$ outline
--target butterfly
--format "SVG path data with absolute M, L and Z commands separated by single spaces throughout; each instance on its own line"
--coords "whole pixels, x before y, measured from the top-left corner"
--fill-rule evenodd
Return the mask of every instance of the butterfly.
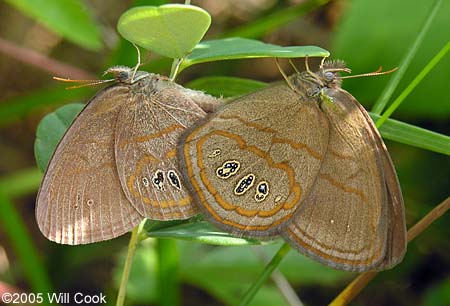
M 197 213 L 197 209 L 183 183 L 178 166 L 176 147 L 180 135 L 188 127 L 206 115 L 205 110 L 211 111 L 219 104 L 219 100 L 202 92 L 188 89 L 173 82 L 166 77 L 123 66 L 110 67 L 106 72 L 114 75 L 115 84 L 100 91 L 90 100 L 68 129 L 56 148 L 47 168 L 37 196 L 36 217 L 39 228 L 46 238 L 59 243 L 76 245 L 111 239 L 129 231 L 145 218 L 156 220 L 172 220 L 189 218 Z

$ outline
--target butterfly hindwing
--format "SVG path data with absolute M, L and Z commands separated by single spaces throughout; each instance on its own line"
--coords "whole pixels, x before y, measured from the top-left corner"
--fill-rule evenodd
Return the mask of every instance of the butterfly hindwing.
M 127 199 L 121 188 L 115 165 L 114 152 L 114 127 L 122 101 L 126 101 L 130 95 L 128 87 L 115 85 L 99 92 L 87 105 L 71 125 L 58 145 L 49 164 L 37 197 L 36 215 L 38 224 L 41 231 L 49 240 L 65 244 L 83 244 L 110 239 L 128 232 L 142 220 L 143 216 L 137 212 Z

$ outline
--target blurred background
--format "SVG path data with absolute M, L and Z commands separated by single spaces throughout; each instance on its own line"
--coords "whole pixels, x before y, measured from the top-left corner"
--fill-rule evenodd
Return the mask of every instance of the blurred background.
M 115 303 L 122 264 L 127 247 L 128 235 L 110 241 L 77 247 L 62 246 L 48 241 L 39 232 L 34 215 L 36 193 L 42 176 L 35 163 L 33 148 L 37 124 L 46 114 L 67 103 L 87 101 L 99 88 L 64 90 L 65 85 L 52 80 L 54 75 L 76 79 L 98 79 L 107 67 L 116 64 L 133 66 L 136 62 L 136 51 L 116 33 L 116 23 L 122 13 L 134 5 L 160 5 L 166 1 L 103 1 L 97 0 L 27 1 L 45 13 L 37 15 L 27 7 L 26 1 L 8 0 L 0 3 L 0 292 L 40 292 L 44 291 L 94 294 L 105 293 L 110 306 Z M 314 0 L 221 0 L 198 0 L 191 3 L 206 9 L 212 16 L 212 25 L 205 39 L 233 36 L 253 38 L 281 45 L 316 45 L 331 51 L 332 58 L 344 59 L 354 73 L 372 72 L 380 66 L 389 69 L 398 65 L 413 42 L 429 14 L 435 0 Z M 277 250 L 279 244 L 263 246 L 221 247 L 178 241 L 178 264 L 174 270 L 178 283 L 178 305 L 234 305 Z M 450 219 L 447 213 L 434 223 L 409 245 L 405 260 L 393 270 L 380 273 L 354 301 L 351 305 L 450 305 Z M 407 225 L 411 226 L 449 195 L 450 157 L 390 141 L 385 141 L 398 173 L 405 201 Z M 394 114 L 393 118 L 443 134 L 450 135 L 450 94 L 446 91 L 450 85 L 450 56 L 447 55 L 414 91 Z M 354 274 L 335 271 L 313 262 L 291 250 L 280 266 L 281 271 L 305 305 L 323 305 L 328 303 L 354 278 Z M 178 82 L 183 84 L 204 76 L 234 76 L 269 82 L 282 79 L 273 59 L 252 59 L 201 64 L 188 69 L 180 75 Z M 133 267 L 126 301 L 127 305 L 158 305 L 158 287 L 155 276 L 158 258 L 154 239 L 147 239 L 139 247 Z M 430 30 L 394 96 L 398 95 L 432 58 L 450 39 L 450 2 L 444 0 Z M 369 110 L 390 77 L 374 77 L 345 81 L 343 87 L 350 92 Z M 271 281 L 260 290 L 251 305 L 289 305 Z M 146 64 L 142 69 L 167 75 L 172 61 L 150 54 L 143 54 Z M 66 10 L 72 5 L 83 10 Z M 304 62 L 297 60 L 296 64 L 301 68 Z

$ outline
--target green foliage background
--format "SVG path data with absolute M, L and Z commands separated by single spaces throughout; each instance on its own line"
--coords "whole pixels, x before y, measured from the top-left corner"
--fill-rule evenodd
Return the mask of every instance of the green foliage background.
M 106 68 L 114 64 L 135 65 L 136 54 L 132 46 L 116 35 L 115 28 L 118 18 L 130 6 L 122 1 L 87 1 L 75 0 L 53 1 L 9 0 L 0 4 L 0 50 L 3 54 L 0 60 L 0 208 L 0 281 L 26 292 L 65 292 L 106 293 L 109 305 L 114 303 L 128 236 L 92 245 L 72 247 L 56 245 L 46 240 L 40 233 L 34 219 L 34 199 L 42 174 L 35 166 L 33 144 L 37 124 L 43 116 L 65 103 L 86 101 L 97 89 L 91 88 L 68 90 L 50 79 L 55 74 L 74 78 L 70 70 L 42 64 L 16 52 L 6 53 L 4 39 L 28 50 L 34 50 L 57 61 L 79 69 L 95 79 Z M 206 35 L 207 39 L 235 36 L 253 38 L 280 45 L 316 45 L 331 51 L 333 58 L 343 58 L 356 74 L 375 70 L 381 65 L 387 69 L 398 65 L 412 43 L 428 15 L 434 1 L 400 0 L 307 1 L 302 6 L 290 1 L 261 0 L 254 6 L 245 2 L 211 1 L 192 1 L 212 14 L 212 26 Z M 236 305 L 242 295 L 278 248 L 279 244 L 228 247 L 207 245 L 180 240 L 170 252 L 175 265 L 171 271 L 176 282 L 172 304 L 189 305 Z M 353 305 L 450 305 L 449 286 L 450 257 L 448 215 L 444 216 L 410 244 L 405 260 L 394 269 L 380 274 L 355 301 Z M 412 225 L 447 196 L 450 161 L 448 156 L 405 145 L 386 141 L 397 169 L 405 200 L 408 225 Z M 396 119 L 449 136 L 450 98 L 446 90 L 449 84 L 450 58 L 448 54 L 408 98 L 394 115 Z M 280 269 L 306 305 L 321 305 L 330 302 L 355 275 L 331 270 L 291 251 L 281 264 Z M 260 84 L 230 86 L 227 82 L 202 83 L 200 77 L 219 76 L 243 77 L 266 82 L 282 79 L 272 59 L 249 59 L 207 63 L 190 67 L 181 73 L 178 82 L 209 91 L 217 95 L 243 92 Z M 128 305 L 166 304 L 158 278 L 161 258 L 158 240 L 151 238 L 143 241 L 138 250 L 132 272 L 127 297 Z M 450 39 L 448 28 L 450 2 L 445 0 L 432 26 L 394 97 L 403 89 Z M 388 81 L 388 77 L 347 80 L 344 85 L 365 107 L 370 108 Z M 258 292 L 252 305 L 286 305 L 285 301 L 273 283 L 268 283 Z M 170 71 L 171 60 L 153 55 L 143 69 L 168 75 Z M 132 1 L 132 5 L 158 5 L 165 1 Z M 303 63 L 299 60 L 295 63 L 301 67 Z

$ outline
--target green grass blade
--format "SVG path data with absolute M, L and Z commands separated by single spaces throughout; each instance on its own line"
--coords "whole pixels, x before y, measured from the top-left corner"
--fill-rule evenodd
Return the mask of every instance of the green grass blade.
M 4 194 L 0 193 L 0 225 L 6 233 L 13 250 L 19 261 L 26 279 L 30 285 L 31 291 L 36 293 L 41 292 L 45 294 L 48 292 L 52 292 L 52 287 L 44 266 L 33 243 L 32 239 L 22 218 L 12 202 Z
M 380 119 L 376 122 L 376 126 L 380 127 L 400 105 L 406 98 L 426 76 L 441 60 L 450 50 L 450 40 L 436 55 L 422 70 L 410 84 L 408 85 L 383 114 Z
M 416 39 L 412 45 L 409 51 L 399 66 L 399 68 L 392 77 L 390 81 L 372 108 L 372 112 L 376 114 L 381 114 L 386 105 L 394 92 L 409 66 L 417 51 L 421 45 L 441 5 L 442 0 L 436 0 L 421 30 Z
M 283 244 L 272 259 L 266 266 L 259 276 L 244 295 L 239 305 L 244 306 L 248 305 L 261 287 L 265 283 L 272 273 L 279 265 L 282 259 L 284 258 L 291 248 L 287 243 L 283 243 Z
M 379 129 L 381 134 L 384 138 L 402 143 L 424 149 L 447 155 L 450 155 L 450 137 L 446 135 L 441 134 L 392 119 L 388 119 Z M 380 116 L 372 113 L 369 114 L 374 122 L 379 121 Z

